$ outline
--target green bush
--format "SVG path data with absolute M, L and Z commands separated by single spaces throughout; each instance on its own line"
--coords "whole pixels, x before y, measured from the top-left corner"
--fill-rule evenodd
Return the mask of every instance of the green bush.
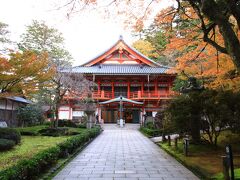
M 86 128 L 87 124 L 86 123 L 82 123 L 78 125 L 78 128 Z
M 90 139 L 93 138 L 99 134 L 101 130 L 98 126 L 87 131 L 73 137 L 64 142 L 59 144 L 61 151 L 60 157 L 64 157 L 69 154 L 72 154 L 75 150 L 76 149 L 81 146 Z
M 153 122 L 147 122 L 145 126 L 146 128 L 151 129 L 155 129 Z
M 66 134 L 67 135 L 72 136 L 73 135 L 77 135 L 81 134 L 81 132 L 74 130 L 69 129 Z
M 43 112 L 41 107 L 35 104 L 29 104 L 29 105 L 22 107 L 21 106 L 18 110 L 17 117 L 20 122 L 22 122 L 22 125 L 26 126 L 31 125 L 42 124 L 44 120 Z
M 21 135 L 20 134 L 16 129 L 8 128 L 0 128 L 0 139 L 4 139 L 13 140 L 15 143 L 16 144 L 20 143 L 21 139 Z
M 50 148 L 46 150 L 44 150 L 32 157 L 32 158 L 20 161 L 15 165 L 7 169 L 0 172 L 0 180 L 18 180 L 37 179 L 41 173 L 42 173 L 47 170 L 56 162 L 58 158 L 64 157 L 64 155 L 74 153 L 74 152 L 91 138 L 95 137 L 96 135 L 100 133 L 100 128 L 97 127 L 89 130 L 80 134 L 81 135 L 74 136 L 70 138 L 64 142 L 59 144 L 55 147 Z
M 39 131 L 46 128 L 46 126 L 44 125 L 39 126 L 39 125 L 37 126 L 26 127 L 20 128 L 16 128 L 20 133 L 22 135 L 30 136 L 34 136 L 39 135 Z
M 15 146 L 15 142 L 13 140 L 5 139 L 0 139 L 0 151 L 10 150 L 11 149 Z
M 48 169 L 51 165 L 55 163 L 60 153 L 60 148 L 58 147 L 52 147 L 37 154 L 33 157 L 29 159 L 23 160 L 19 162 L 15 165 L 5 170 L 1 171 L 0 175 L 0 179 L 3 180 L 13 180 L 18 179 L 16 180 L 32 179 L 36 179 L 38 175 Z
M 58 126 L 61 127 L 75 127 L 76 129 L 77 126 L 73 121 L 69 120 L 58 120 Z
M 68 129 L 69 128 L 47 128 L 39 130 L 39 133 L 44 136 L 52 136 L 54 137 L 67 135 Z
M 43 125 L 50 126 L 54 123 L 51 121 L 45 121 L 44 120 Z
M 162 135 L 162 132 L 164 132 L 160 129 L 151 129 L 143 127 L 142 128 L 141 126 L 140 131 L 149 136 L 153 137 Z
M 29 131 L 25 130 L 23 131 L 21 131 L 20 134 L 26 136 L 37 136 L 38 134 L 38 132 L 33 131 Z

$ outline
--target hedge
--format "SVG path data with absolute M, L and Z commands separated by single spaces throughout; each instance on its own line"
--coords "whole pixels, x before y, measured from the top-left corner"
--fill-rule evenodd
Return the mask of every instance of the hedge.
M 5 139 L 0 139 L 0 151 L 4 151 L 12 149 L 15 145 L 15 142 L 13 140 Z
M 68 154 L 74 153 L 78 148 L 82 146 L 88 141 L 100 133 L 100 128 L 93 128 L 88 131 L 70 138 L 62 143 L 59 144 L 55 147 L 49 148 L 40 152 L 29 159 L 25 159 L 20 161 L 15 165 L 7 169 L 0 171 L 0 180 L 17 180 L 36 179 L 40 174 L 48 169 L 60 158 L 64 157 L 63 155 L 67 153 Z
M 58 120 L 58 127 L 75 127 L 76 128 L 77 127 L 76 123 L 75 123 L 71 120 Z
M 59 128 L 48 128 L 42 129 L 38 131 L 41 135 L 46 136 L 51 136 L 55 137 L 67 135 L 68 129 L 69 128 L 63 127 Z
M 0 128 L 0 138 L 3 139 L 13 140 L 15 143 L 16 144 L 20 143 L 21 139 L 21 135 L 20 134 L 16 129 L 8 128 Z
M 141 126 L 140 131 L 149 136 L 153 137 L 162 135 L 162 130 L 160 129 L 151 129 L 142 127 Z

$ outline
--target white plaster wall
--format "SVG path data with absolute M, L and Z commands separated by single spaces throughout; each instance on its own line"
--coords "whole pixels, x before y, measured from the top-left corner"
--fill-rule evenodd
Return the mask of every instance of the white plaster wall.
M 80 117 L 84 116 L 84 111 L 72 111 L 72 116 L 76 117 Z
M 59 119 L 69 119 L 69 111 L 59 111 Z

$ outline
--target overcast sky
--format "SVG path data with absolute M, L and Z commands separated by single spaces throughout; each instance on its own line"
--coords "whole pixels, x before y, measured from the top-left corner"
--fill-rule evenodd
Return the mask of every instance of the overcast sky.
M 87 61 L 96 56 L 107 49 L 117 41 L 120 35 L 123 35 L 125 41 L 130 44 L 134 41 L 131 31 L 124 29 L 121 23 L 115 22 L 113 20 L 105 19 L 95 12 L 80 14 L 73 15 L 69 20 L 66 16 L 66 12 L 61 10 L 53 10 L 56 6 L 55 1 L 45 0 L 7 0 L 1 2 L 0 11 L 0 21 L 5 23 L 9 25 L 9 29 L 11 33 L 11 39 L 15 41 L 19 41 L 19 37 L 25 30 L 25 26 L 31 24 L 32 20 L 42 20 L 46 21 L 46 24 L 57 29 L 62 32 L 65 39 L 65 45 L 67 49 L 72 55 L 74 59 L 74 65 L 79 65 Z

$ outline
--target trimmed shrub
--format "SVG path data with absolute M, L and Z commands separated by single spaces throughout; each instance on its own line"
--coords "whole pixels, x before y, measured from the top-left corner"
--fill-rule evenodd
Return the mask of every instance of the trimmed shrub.
M 38 175 L 48 169 L 51 165 L 55 163 L 58 158 L 60 151 L 59 147 L 52 147 L 37 154 L 33 157 L 32 158 L 20 161 L 15 165 L 5 170 L 1 171 L 0 175 L 0 179 L 3 180 L 12 180 L 19 179 L 17 180 L 32 179 L 36 179 Z
M 100 133 L 100 128 L 94 128 L 78 135 L 70 138 L 64 142 L 59 144 L 55 147 L 49 148 L 40 152 L 32 157 L 32 158 L 20 161 L 15 165 L 5 170 L 1 171 L 0 172 L 0 180 L 18 180 L 37 179 L 41 173 L 42 173 L 47 170 L 56 162 L 58 158 L 64 157 L 64 155 L 66 155 L 70 153 L 74 153 L 74 152 L 91 138 L 95 137 L 96 135 Z
M 28 136 L 37 136 L 38 134 L 38 132 L 29 130 L 21 130 L 20 133 L 21 135 Z
M 77 126 L 73 121 L 69 120 L 58 120 L 58 126 L 61 127 L 75 127 L 76 129 Z
M 11 149 L 15 146 L 15 142 L 13 140 L 5 139 L 0 139 L 0 151 L 10 150 Z
M 75 130 L 71 130 L 71 129 L 67 131 L 66 135 L 72 136 L 73 135 L 78 135 L 82 133 L 80 132 Z
M 21 135 L 20 134 L 16 129 L 8 128 L 0 128 L 0 139 L 4 139 L 13 140 L 15 143 L 16 144 L 20 143 L 21 139 Z
M 46 126 L 44 125 L 40 125 L 42 126 L 36 126 L 26 127 L 20 128 L 16 128 L 20 133 L 22 135 L 30 136 L 34 136 L 39 135 L 39 131 L 46 128 Z
M 160 129 L 151 129 L 142 127 L 141 126 L 140 131 L 149 136 L 153 137 L 162 135 L 162 132 L 164 132 Z
M 86 128 L 87 126 L 87 124 L 86 123 L 82 123 L 78 125 L 78 128 Z
M 67 135 L 68 129 L 69 128 L 44 128 L 46 129 L 39 130 L 39 133 L 44 136 L 51 136 L 55 137 Z

